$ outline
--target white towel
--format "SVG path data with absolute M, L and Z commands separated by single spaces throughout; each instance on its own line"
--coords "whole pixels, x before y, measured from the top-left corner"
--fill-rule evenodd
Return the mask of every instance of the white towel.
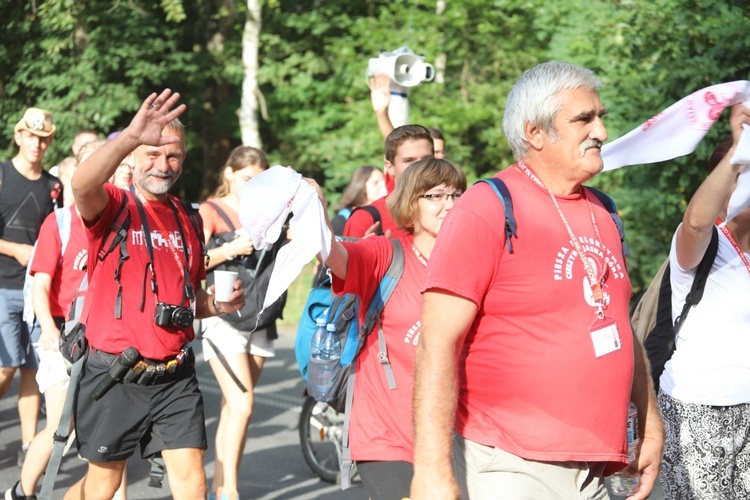
M 692 153 L 725 108 L 743 102 L 750 108 L 750 82 L 743 80 L 714 85 L 698 91 L 684 98 L 625 135 L 601 148 L 605 170 L 611 170 L 630 165 L 656 163 Z M 750 177 L 742 173 L 738 187 L 731 197 L 727 221 L 750 204 Z M 746 126 L 731 162 L 741 164 L 750 164 L 750 127 Z
M 277 165 L 248 181 L 240 192 L 239 216 L 243 227 L 249 234 L 256 249 L 269 248 L 281 235 L 282 227 L 290 211 L 293 215 L 290 223 L 291 241 L 278 252 L 263 306 L 264 309 L 273 303 L 289 286 L 305 266 L 320 252 L 325 262 L 330 252 L 331 233 L 326 223 L 324 210 L 315 190 L 293 169 Z

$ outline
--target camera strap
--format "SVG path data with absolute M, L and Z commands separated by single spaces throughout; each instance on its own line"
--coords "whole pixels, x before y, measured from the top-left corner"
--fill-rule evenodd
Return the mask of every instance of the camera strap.
M 189 273 L 189 256 L 187 248 L 187 242 L 178 211 L 172 198 L 168 196 L 168 202 L 174 216 L 182 243 L 182 248 L 185 258 L 184 265 L 166 229 L 148 202 L 138 190 L 131 183 L 130 188 L 140 215 L 149 259 L 147 270 L 150 270 L 151 278 L 151 288 L 158 301 L 158 290 L 155 271 L 153 247 L 146 211 L 148 211 L 152 219 L 156 224 L 162 235 L 183 276 L 183 301 L 192 301 L 195 297 Z M 145 295 L 145 290 L 140 309 L 143 310 Z

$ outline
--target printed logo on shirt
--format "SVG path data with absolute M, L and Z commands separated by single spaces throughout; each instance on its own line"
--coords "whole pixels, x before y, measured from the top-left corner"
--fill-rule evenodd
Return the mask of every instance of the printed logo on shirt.
M 613 252 L 596 238 L 586 237 L 577 237 L 587 260 L 593 267 L 596 276 L 604 281 L 603 287 L 604 303 L 609 304 L 610 295 L 607 291 L 607 279 L 624 279 L 626 275 L 624 266 L 618 247 L 618 252 Z M 553 267 L 553 278 L 557 281 L 574 279 L 574 275 L 580 276 L 583 272 L 583 292 L 586 300 L 591 306 L 595 305 L 591 285 L 584 271 L 581 259 L 576 249 L 562 246 L 558 252 Z
M 418 320 L 408 331 L 404 339 L 404 343 L 410 343 L 415 346 L 418 344 L 420 333 L 421 335 L 421 320 Z
M 40 227 L 40 221 L 43 221 L 47 213 L 43 209 L 49 205 L 39 201 L 33 192 L 29 192 L 8 219 L 5 224 L 7 228 L 12 228 L 27 231 L 38 232 Z
M 78 253 L 75 258 L 73 264 L 73 270 L 78 271 L 84 271 L 86 267 L 87 261 L 88 253 L 86 249 L 81 249 Z
M 165 250 L 169 250 L 170 242 L 158 231 L 155 230 L 150 233 L 152 247 L 156 250 L 164 249 Z M 179 231 L 171 231 L 168 235 L 169 240 L 175 249 L 182 251 L 183 247 L 183 243 Z M 145 246 L 144 233 L 142 229 L 138 231 L 131 231 L 131 245 Z

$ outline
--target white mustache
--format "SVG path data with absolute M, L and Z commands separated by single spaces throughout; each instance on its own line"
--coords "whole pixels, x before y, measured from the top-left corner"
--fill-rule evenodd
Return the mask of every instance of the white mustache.
M 586 151 L 587 150 L 591 148 L 597 148 L 601 149 L 602 145 L 603 145 L 602 141 L 595 139 L 589 139 L 580 145 L 581 156 L 584 156 Z
M 163 179 L 168 179 L 173 177 L 173 174 L 169 172 L 161 172 L 152 169 L 146 172 L 146 176 L 151 177 L 155 177 Z

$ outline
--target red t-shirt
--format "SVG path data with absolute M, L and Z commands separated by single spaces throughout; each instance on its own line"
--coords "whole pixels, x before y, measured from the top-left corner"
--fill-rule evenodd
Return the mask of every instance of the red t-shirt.
M 138 208 L 129 192 L 105 183 L 109 201 L 99 219 L 91 224 L 86 223 L 89 242 L 89 254 L 93 256 L 89 262 L 90 284 L 87 294 L 87 304 L 90 308 L 87 324 L 87 338 L 92 347 L 117 355 L 132 345 L 143 357 L 155 360 L 162 360 L 177 354 L 186 343 L 194 338 L 193 327 L 182 330 L 171 326 L 157 326 L 154 322 L 156 301 L 172 305 L 195 306 L 184 299 L 183 275 L 175 255 L 185 267 L 185 256 L 176 219 L 169 202 L 152 202 L 148 203 L 167 232 L 166 237 L 145 207 L 154 251 L 154 265 L 158 289 L 158 298 L 150 288 L 151 275 L 147 270 L 149 258 Z M 95 257 L 110 228 L 122 199 L 127 194 L 131 221 L 127 236 L 127 251 L 129 255 L 122 268 L 121 279 L 123 289 L 121 319 L 115 318 L 115 302 L 117 294 L 117 284 L 113 277 L 120 257 L 119 247 L 108 254 L 102 262 Z M 173 198 L 180 217 L 180 223 L 188 241 L 189 271 L 194 291 L 200 287 L 200 280 L 205 279 L 205 270 L 199 238 L 189 218 L 177 200 Z M 145 293 L 143 312 L 138 310 Z M 167 242 L 167 238 L 171 241 L 174 248 Z
M 365 210 L 355 210 L 349 217 L 346 222 L 344 229 L 344 236 L 360 238 L 364 237 L 366 232 L 375 222 L 370 213 Z M 408 235 L 409 232 L 401 228 L 395 223 L 386 207 L 386 197 L 381 197 L 373 202 L 370 206 L 376 207 L 381 217 L 381 228 L 384 235 L 387 230 L 391 231 L 391 238 L 398 238 Z
M 405 255 L 404 272 L 381 315 L 388 356 L 394 373 L 397 389 L 389 390 L 384 368 L 378 360 L 378 334 L 376 328 L 367 337 L 358 358 L 350 428 L 350 447 L 353 460 L 382 461 L 413 461 L 413 441 L 412 402 L 415 352 L 421 329 L 420 319 L 422 300 L 419 290 L 426 269 L 413 252 L 411 235 L 399 238 Z M 334 277 L 333 290 L 337 293 L 355 293 L 360 296 L 362 304 L 369 304 L 392 259 L 392 246 L 386 237 L 370 237 L 355 243 L 345 243 L 349 256 L 346 282 Z M 364 319 L 367 308 L 360 308 L 360 324 Z
M 72 206 L 63 210 L 70 210 L 70 234 L 62 260 L 60 256 L 62 242 L 55 212 L 48 215 L 42 225 L 34 253 L 34 257 L 29 269 L 32 276 L 39 272 L 46 273 L 52 277 L 49 299 L 50 311 L 53 317 L 67 317 L 75 292 L 83 278 L 87 261 L 87 240 L 82 221 Z
M 480 308 L 469 330 L 459 363 L 460 386 L 456 422 L 457 431 L 466 438 L 485 445 L 494 446 L 527 459 L 552 462 L 569 461 L 610 462 L 607 472 L 612 472 L 626 463 L 626 420 L 633 374 L 633 340 L 628 314 L 631 287 L 623 259 L 619 234 L 608 212 L 593 194 L 556 197 L 558 203 L 588 257 L 595 261 L 598 275 L 608 269 L 603 288 L 607 304 L 605 314 L 616 321 L 622 348 L 596 358 L 590 327 L 595 319 L 595 310 L 585 297 L 588 282 L 584 268 L 548 192 L 530 180 L 522 171 L 512 167 L 499 174 L 512 194 L 518 237 L 512 240 L 514 253 L 505 252 L 503 206 L 490 186 L 478 185 L 467 191 L 444 220 L 421 290 L 442 289 L 472 301 Z M 596 235 L 589 205 L 593 211 L 602 242 Z
M 201 203 L 199 210 L 201 216 L 203 220 L 204 231 L 210 231 L 210 235 L 223 232 L 230 232 L 235 231 L 227 225 L 224 220 L 213 206 L 207 203 Z M 216 204 L 222 209 L 229 219 L 234 224 L 234 228 L 242 228 L 237 211 L 217 198 L 210 198 L 209 200 Z

